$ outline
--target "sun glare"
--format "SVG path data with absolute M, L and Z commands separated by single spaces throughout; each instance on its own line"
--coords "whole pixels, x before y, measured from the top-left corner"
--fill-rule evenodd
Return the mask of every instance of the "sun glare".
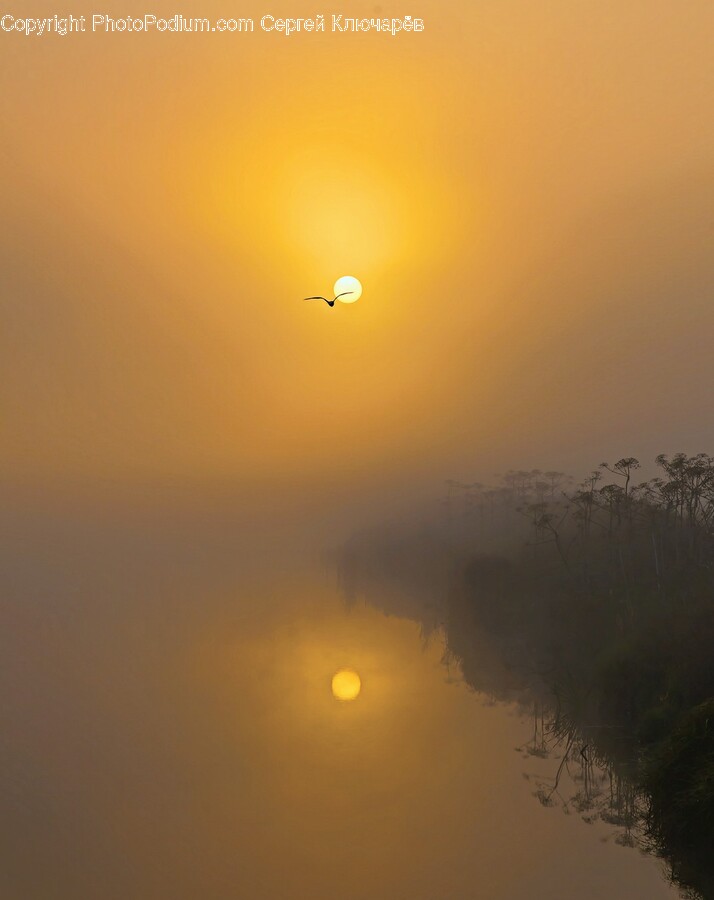
M 351 292 L 346 296 L 340 298 L 340 302 L 345 303 L 352 303 L 359 299 L 362 293 L 362 286 L 359 280 L 352 276 L 342 276 L 334 283 L 334 296 L 337 297 L 340 293 Z

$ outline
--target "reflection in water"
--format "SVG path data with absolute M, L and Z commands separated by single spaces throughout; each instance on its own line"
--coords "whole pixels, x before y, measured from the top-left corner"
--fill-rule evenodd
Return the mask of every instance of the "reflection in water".
M 594 743 L 584 743 L 583 734 L 561 713 L 554 713 L 534 700 L 533 707 L 533 734 L 520 749 L 524 759 L 532 758 L 557 760 L 556 768 L 547 775 L 539 774 L 525 776 L 535 786 L 534 795 L 544 807 L 559 806 L 566 814 L 575 813 L 588 825 L 600 821 L 616 827 L 616 831 L 612 834 L 613 842 L 622 846 L 633 847 L 642 845 L 642 823 L 645 809 L 643 799 L 628 778 L 609 756 L 603 754 Z
M 513 746 L 523 746 L 529 728 L 510 707 L 489 705 L 462 685 L 456 666 L 444 667 L 444 642 L 437 632 L 426 638 L 417 623 L 358 603 L 346 607 L 331 578 L 287 555 L 281 566 L 268 556 L 217 557 L 204 548 L 177 574 L 174 551 L 163 559 L 157 546 L 84 536 L 68 539 L 59 527 L 42 558 L 15 546 L 1 634 L 3 739 L 0 773 L 4 812 L 0 825 L 0 894 L 9 900 L 127 900 L 255 898 L 262 900 L 397 900 L 554 898 L 662 898 L 673 895 L 656 862 L 602 842 L 610 833 L 601 821 L 580 829 L 533 803 L 531 793 L 542 772 L 525 781 Z M 335 702 L 331 679 L 347 665 L 360 675 L 362 689 L 357 702 Z M 602 793 L 601 776 L 589 763 L 584 795 L 595 800 Z
M 361 680 L 359 676 L 354 670 L 346 669 L 341 669 L 333 676 L 331 684 L 333 696 L 340 701 L 351 701 L 356 699 L 359 695 L 361 691 Z
M 593 594 L 568 581 L 557 582 L 522 561 L 531 559 L 531 547 L 514 561 L 507 556 L 481 553 L 467 540 L 449 541 L 441 528 L 380 529 L 355 534 L 335 560 L 348 603 L 363 596 L 380 608 L 419 621 L 426 634 L 438 627 L 445 636 L 447 660 L 458 665 L 468 686 L 500 701 L 516 703 L 536 716 L 533 740 L 523 747 L 527 757 L 558 759 L 553 773 L 535 778 L 535 795 L 544 806 L 561 805 L 565 812 L 575 812 L 589 824 L 597 820 L 620 827 L 615 842 L 648 850 L 666 859 L 670 876 L 689 896 L 714 897 L 714 870 L 710 844 L 711 822 L 706 801 L 714 703 L 708 697 L 707 628 L 712 620 L 706 605 L 684 604 L 680 597 L 669 601 L 686 624 L 687 643 L 680 643 L 683 630 L 662 612 L 663 600 L 656 592 L 649 608 L 653 618 L 629 629 L 631 645 L 637 648 L 627 666 L 627 629 L 606 591 L 598 606 Z M 666 722 L 676 716 L 678 701 L 681 713 L 668 736 Z

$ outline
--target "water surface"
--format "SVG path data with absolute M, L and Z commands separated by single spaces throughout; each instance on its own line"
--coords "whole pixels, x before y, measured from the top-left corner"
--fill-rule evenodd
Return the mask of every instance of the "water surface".
M 216 566 L 215 555 L 192 552 L 189 566 L 180 553 L 137 539 L 118 540 L 104 536 L 67 540 L 56 523 L 41 555 L 36 553 L 37 532 L 15 542 L 3 607 L 1 696 L 3 725 L 0 774 L 4 813 L 0 821 L 0 893 L 9 900 L 196 900 L 335 900 L 393 900 L 563 898 L 623 900 L 674 897 L 659 861 L 615 844 L 616 829 L 543 808 L 533 797 L 533 775 L 553 765 L 553 760 L 525 760 L 515 751 L 528 737 L 532 725 L 515 711 L 469 690 L 442 661 L 443 647 L 438 633 L 426 642 L 417 624 L 359 603 L 347 606 L 331 572 L 315 562 L 272 552 Z M 358 671 L 363 691 L 353 703 L 338 702 L 330 693 L 331 676 L 343 665 Z

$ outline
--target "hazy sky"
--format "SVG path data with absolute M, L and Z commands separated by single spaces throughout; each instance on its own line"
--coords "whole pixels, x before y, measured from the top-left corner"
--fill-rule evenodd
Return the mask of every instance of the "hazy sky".
M 714 7 L 709 0 L 488 0 L 467 4 L 420 1 L 405 9 L 383 7 L 383 15 L 423 15 L 426 32 L 397 38 L 374 35 L 92 36 L 30 39 L 2 34 L 0 116 L 2 469 L 7 480 L 201 478 L 246 482 L 383 484 L 393 478 L 432 480 L 527 466 L 586 468 L 616 454 L 714 450 L 711 391 L 714 261 L 714 67 L 711 62 Z M 363 280 L 363 299 L 337 309 L 300 302 L 308 294 L 329 292 L 336 277 L 347 272 Z M 249 2 L 240 15 L 306 15 L 316 11 L 283 1 L 268 9 Z M 373 3 L 352 2 L 340 12 L 374 16 Z M 200 15 L 227 15 L 224 4 L 209 2 Z M 106 12 L 125 16 L 126 3 L 105 3 Z M 156 2 L 154 12 L 175 13 L 175 4 Z M 57 11 L 42 1 L 36 15 Z
M 657 862 L 621 850 L 537 805 L 512 746 L 523 740 L 519 723 L 444 680 L 438 643 L 422 651 L 417 625 L 359 606 L 348 612 L 335 586 L 291 571 L 287 545 L 303 563 L 338 521 L 352 528 L 364 509 L 439 490 L 444 477 L 484 478 L 510 467 L 558 467 L 580 473 L 608 457 L 683 449 L 713 451 L 714 181 L 714 4 L 709 0 L 417 0 L 407 7 L 348 0 L 338 8 L 209 0 L 184 15 L 422 15 L 425 32 L 397 38 L 374 34 L 0 37 L 0 559 L 2 572 L 0 792 L 10 813 L 0 820 L 0 888 L 11 900 L 241 897 L 247 900 L 478 897 L 538 897 L 667 897 Z M 349 720 L 328 692 L 334 669 L 347 663 L 364 674 L 364 703 Z M 352 306 L 302 303 L 346 273 L 361 278 L 365 294 Z M 106 0 L 100 10 L 114 15 L 178 12 L 175 0 L 139 5 Z M 32 15 L 98 12 L 35 0 Z

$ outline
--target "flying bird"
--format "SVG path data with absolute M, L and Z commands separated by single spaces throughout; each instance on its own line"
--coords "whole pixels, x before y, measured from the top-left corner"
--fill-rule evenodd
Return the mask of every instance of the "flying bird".
M 303 300 L 324 300 L 330 307 L 334 307 L 336 301 L 342 297 L 353 293 L 353 291 L 348 291 L 337 294 L 334 299 L 330 300 L 324 297 L 320 296 L 316 296 L 305 298 Z

